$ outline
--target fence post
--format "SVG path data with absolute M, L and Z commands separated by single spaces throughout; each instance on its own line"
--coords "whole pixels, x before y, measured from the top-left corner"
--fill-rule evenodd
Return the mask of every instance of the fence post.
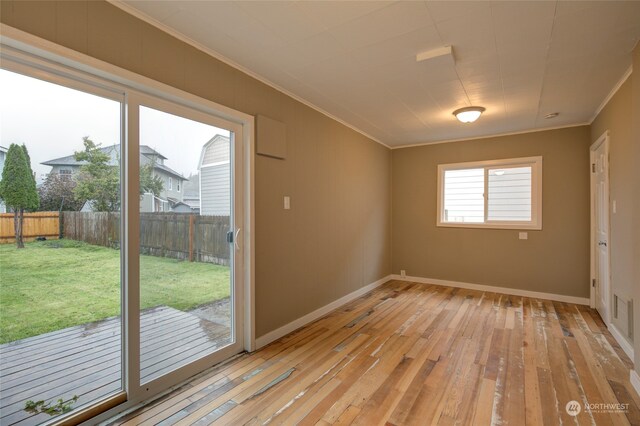
M 58 222 L 59 234 L 59 239 L 63 239 L 64 233 L 63 231 L 64 227 L 63 225 L 64 221 L 64 212 L 60 211 L 58 213 L 58 218 L 59 224 Z
M 195 217 L 192 213 L 189 216 L 189 262 L 193 262 L 193 243 L 194 231 Z

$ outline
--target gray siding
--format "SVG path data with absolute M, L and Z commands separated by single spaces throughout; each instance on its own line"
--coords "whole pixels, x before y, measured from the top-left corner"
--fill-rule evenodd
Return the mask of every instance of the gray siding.
M 207 167 L 202 167 L 200 172 L 201 176 L 200 191 L 201 215 L 211 215 L 226 216 L 230 214 L 230 163 Z
M 141 196 L 140 201 L 140 212 L 153 212 L 154 210 L 154 199 L 153 194 L 149 193 L 146 193 Z
M 169 197 L 182 201 L 183 199 L 183 181 L 175 176 L 172 176 L 159 169 L 155 169 L 155 176 L 159 176 L 163 183 L 163 189 L 160 194 L 160 198 L 166 199 Z M 172 190 L 169 189 L 169 178 L 173 179 L 172 180 Z M 180 191 L 177 190 L 177 185 L 179 181 L 180 185 Z
M 203 157 L 202 164 L 204 165 L 223 162 L 228 162 L 230 159 L 229 140 L 226 138 L 219 137 L 219 139 L 212 143 L 212 144 L 205 148 L 205 152 Z

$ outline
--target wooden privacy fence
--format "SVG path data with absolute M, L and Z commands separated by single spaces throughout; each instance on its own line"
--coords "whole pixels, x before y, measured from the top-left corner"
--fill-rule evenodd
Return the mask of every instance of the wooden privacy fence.
M 24 213 L 23 228 L 23 237 L 24 241 L 31 241 L 38 237 L 44 237 L 48 239 L 57 239 L 59 235 L 59 212 L 34 212 L 32 213 Z M 14 213 L 0 213 L 0 244 L 15 242 Z
M 149 255 L 224 265 L 229 265 L 230 247 L 226 240 L 226 234 L 229 229 L 229 216 L 204 216 L 196 214 L 172 213 L 140 213 L 140 253 Z M 64 238 L 82 241 L 96 245 L 115 248 L 120 246 L 120 213 L 92 212 L 63 212 L 63 234 Z

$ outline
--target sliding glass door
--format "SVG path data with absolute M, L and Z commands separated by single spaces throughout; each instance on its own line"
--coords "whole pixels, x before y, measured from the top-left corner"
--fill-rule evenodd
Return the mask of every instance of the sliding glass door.
M 131 376 L 140 395 L 151 394 L 183 380 L 240 351 L 243 347 L 242 324 L 242 247 L 240 243 L 243 215 L 241 185 L 242 163 L 242 145 L 236 141 L 243 131 L 240 126 L 194 108 L 150 96 L 137 94 L 128 98 L 130 120 L 138 124 L 129 128 L 130 153 L 136 153 L 130 159 L 129 177 L 136 180 L 136 185 L 131 185 L 129 219 L 136 226 L 129 229 L 137 235 L 129 244 L 136 261 L 130 277 L 129 303 L 136 306 L 136 324 L 131 324 L 130 366 L 135 372 Z
M 191 110 L 148 99 L 139 109 L 140 215 L 140 382 L 145 384 L 209 356 L 238 340 L 234 333 L 234 263 L 236 225 L 233 201 L 233 144 L 236 136 L 229 125 Z
M 122 301 L 121 198 L 121 164 L 123 95 L 40 72 L 45 80 L 26 76 L 32 71 L 16 65 L 12 70 L 0 69 L 1 116 L 0 141 L 1 202 L 0 211 L 0 424 L 39 424 L 92 405 L 123 392 L 124 386 Z
M 69 418 L 78 423 L 107 410 L 120 410 L 131 407 L 244 350 L 244 285 L 245 161 L 243 125 L 221 118 L 207 102 L 192 97 L 160 94 L 152 96 L 125 86 L 3 47 L 0 74 L 1 109 L 0 154 L 0 268 L 3 274 L 0 289 L 0 424 L 39 424 Z

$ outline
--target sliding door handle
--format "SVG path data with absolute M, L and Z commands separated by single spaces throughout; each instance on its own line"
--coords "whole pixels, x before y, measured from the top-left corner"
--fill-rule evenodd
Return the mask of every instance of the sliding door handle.
M 238 245 L 240 230 L 241 232 L 241 228 L 237 228 L 233 240 L 235 247 L 236 250 L 239 250 L 240 248 L 239 243 Z

